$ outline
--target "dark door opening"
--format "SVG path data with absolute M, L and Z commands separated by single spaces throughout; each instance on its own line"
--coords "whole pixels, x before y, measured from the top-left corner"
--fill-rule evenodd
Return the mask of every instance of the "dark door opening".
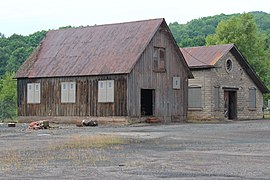
M 150 116 L 154 115 L 154 97 L 155 91 L 152 89 L 141 89 L 141 115 L 144 116 Z
M 224 113 L 226 118 L 231 119 L 237 119 L 237 98 L 236 91 L 224 91 Z

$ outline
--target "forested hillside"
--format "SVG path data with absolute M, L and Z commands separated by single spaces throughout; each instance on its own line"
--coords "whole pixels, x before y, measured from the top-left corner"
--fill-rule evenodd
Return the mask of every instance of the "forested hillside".
M 251 12 L 253 13 L 236 14 L 228 15 L 222 14 L 214 16 L 200 18 L 192 20 L 186 24 L 170 23 L 169 26 L 176 40 L 177 44 L 181 47 L 186 47 L 218 44 L 235 43 L 240 50 L 248 60 L 265 83 L 270 87 L 270 72 L 267 71 L 270 69 L 270 50 L 269 46 L 270 42 L 270 14 L 262 12 Z M 43 30 L 35 33 L 28 36 L 24 36 L 15 34 L 9 37 L 5 37 L 5 35 L 0 33 L 0 119 L 12 118 L 16 118 L 16 82 L 13 78 L 14 74 L 31 53 L 39 44 L 47 32 Z M 61 27 L 66 28 L 71 26 Z
M 182 47 L 202 46 L 206 44 L 206 43 L 205 39 L 207 35 L 215 33 L 215 30 L 219 23 L 219 22 L 227 20 L 233 16 L 239 16 L 242 14 L 234 14 L 230 15 L 220 14 L 221 15 L 210 16 L 192 20 L 186 24 L 179 24 L 176 22 L 168 24 L 179 46 Z M 259 32 L 268 34 L 268 37 L 270 37 L 270 14 L 268 14 L 264 12 L 250 12 L 253 16 L 257 26 Z

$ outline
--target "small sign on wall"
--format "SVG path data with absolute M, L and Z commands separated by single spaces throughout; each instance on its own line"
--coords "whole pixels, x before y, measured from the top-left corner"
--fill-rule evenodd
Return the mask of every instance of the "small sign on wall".
M 180 77 L 173 77 L 173 89 L 180 89 Z

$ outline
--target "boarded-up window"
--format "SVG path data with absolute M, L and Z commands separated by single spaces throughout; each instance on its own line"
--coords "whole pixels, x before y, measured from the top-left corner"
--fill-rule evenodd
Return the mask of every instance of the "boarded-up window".
M 254 88 L 250 88 L 249 91 L 249 108 L 256 108 L 256 89 Z
M 188 90 L 188 107 L 191 108 L 200 108 L 202 107 L 201 96 L 201 87 L 195 86 L 197 87 L 189 87 Z
M 27 103 L 40 103 L 40 83 L 28 83 L 27 86 Z
M 164 48 L 160 48 L 159 51 L 159 59 L 160 57 L 159 61 L 160 59 L 159 64 L 159 70 L 165 70 L 165 49 Z
M 153 69 L 154 71 L 163 72 L 166 70 L 166 53 L 165 48 L 158 47 L 154 47 L 153 58 Z
M 180 89 L 180 77 L 173 77 L 173 89 Z
M 102 81 L 99 81 L 98 84 L 98 102 L 102 103 L 113 102 L 114 102 L 114 80 L 106 80 Z
M 75 103 L 76 101 L 76 83 L 74 82 L 62 82 L 61 85 L 61 103 Z
M 220 106 L 220 92 L 219 94 L 220 90 L 220 88 L 221 87 L 217 86 L 215 87 L 214 88 L 214 108 L 215 110 L 219 110 Z
M 158 70 L 158 56 L 159 58 L 158 53 L 159 49 L 158 48 L 154 48 L 153 61 L 153 66 L 154 70 Z

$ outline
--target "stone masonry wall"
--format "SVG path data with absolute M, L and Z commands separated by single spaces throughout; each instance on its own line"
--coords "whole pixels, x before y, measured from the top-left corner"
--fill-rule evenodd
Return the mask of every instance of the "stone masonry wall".
M 224 120 L 224 91 L 223 87 L 238 88 L 237 93 L 237 120 L 252 119 L 259 119 L 263 117 L 262 106 L 263 108 L 263 95 L 243 69 L 233 55 L 229 52 L 228 54 L 221 59 L 216 63 L 215 68 L 205 69 L 197 69 L 192 71 L 194 78 L 189 80 L 189 86 L 198 85 L 196 86 L 201 86 L 202 108 L 193 109 L 189 108 L 188 113 L 188 119 L 208 120 L 213 119 Z M 256 108 L 251 109 L 248 107 L 249 101 L 249 88 L 256 88 Z M 214 87 L 219 87 L 219 108 L 216 108 L 214 104 Z M 231 59 L 232 63 L 232 70 L 228 73 L 225 66 L 227 59 Z

